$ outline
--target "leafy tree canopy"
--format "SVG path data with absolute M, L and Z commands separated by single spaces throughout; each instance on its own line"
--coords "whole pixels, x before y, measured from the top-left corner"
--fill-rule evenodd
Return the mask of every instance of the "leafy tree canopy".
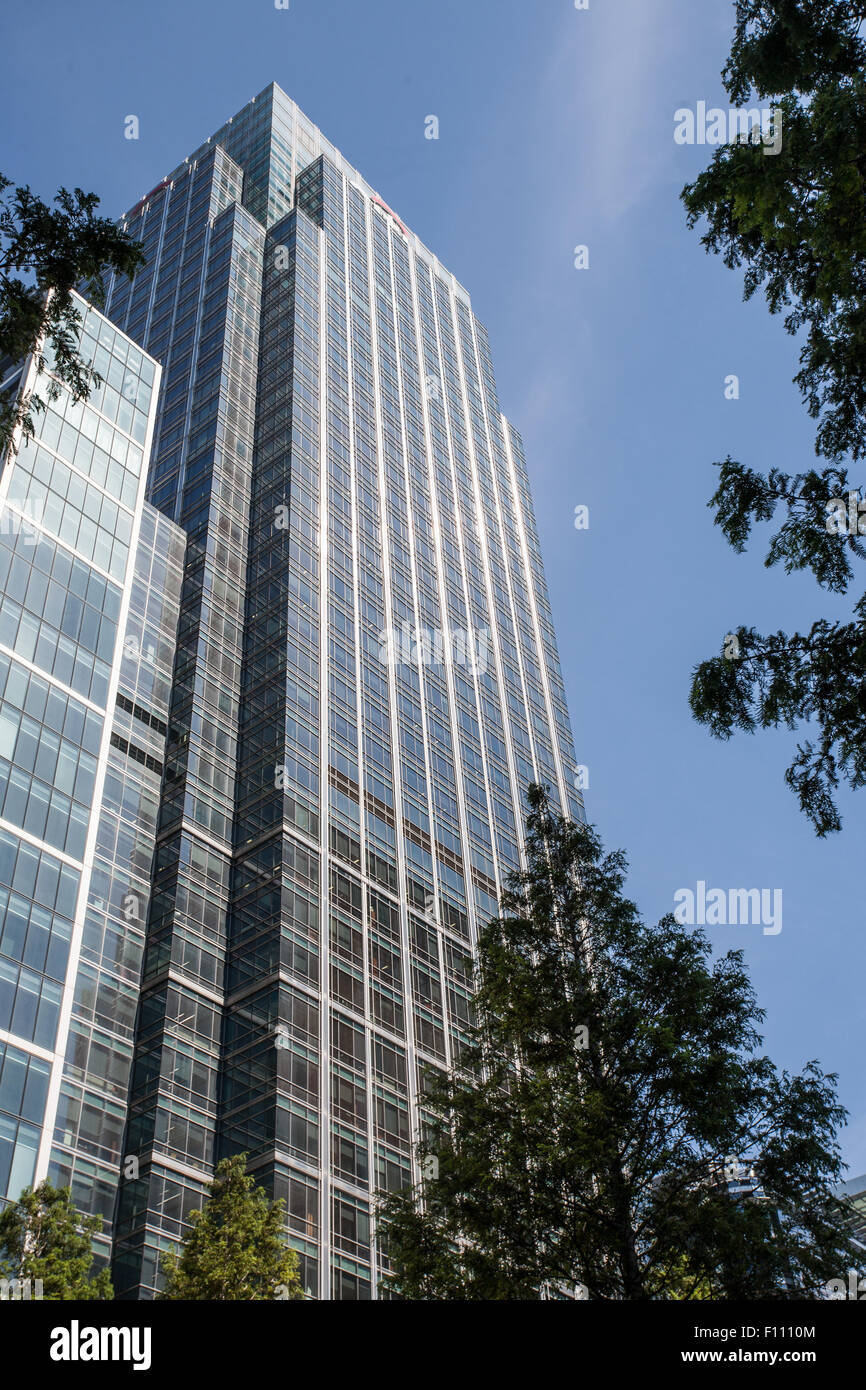
M 26 186 L 16 187 L 0 173 L 0 359 L 6 356 L 15 364 L 45 342 L 51 347 L 53 372 L 77 401 L 88 398 L 91 386 L 100 384 L 89 363 L 82 362 L 77 348 L 80 319 L 71 291 L 82 286 L 84 295 L 97 306 L 104 304 L 103 273 L 111 268 L 131 277 L 143 260 L 141 246 L 109 220 L 94 215 L 100 201 L 95 194 L 61 188 L 50 207 Z M 0 456 L 6 449 L 17 426 L 28 436 L 33 435 L 35 414 L 45 407 L 46 400 L 33 391 L 16 399 L 0 398 Z M 46 390 L 47 399 L 56 399 L 60 389 L 52 380 Z M 47 363 L 41 351 L 36 361 L 40 373 Z
M 766 555 L 767 567 L 781 563 L 787 572 L 809 569 L 828 591 L 845 594 L 865 553 L 860 537 L 866 534 L 866 478 L 850 479 L 844 457 L 856 462 L 866 457 L 866 41 L 861 28 L 866 12 L 863 0 L 737 0 L 735 36 L 722 78 L 733 103 L 771 99 L 782 123 L 781 151 L 769 158 L 762 147 L 739 142 L 716 150 L 710 167 L 682 192 L 690 226 L 704 222 L 703 244 L 730 267 L 744 269 L 746 299 L 762 288 L 771 313 L 783 313 L 785 326 L 800 342 L 800 369 L 795 378 L 810 416 L 817 421 L 816 452 L 828 464 L 791 475 L 774 468 L 766 476 L 729 457 L 720 465 L 720 484 L 709 504 L 730 545 L 742 552 L 755 523 L 783 519 Z M 815 737 L 801 742 L 785 777 L 819 836 L 839 830 L 841 822 L 834 794 L 842 781 L 857 789 L 866 784 L 866 598 L 855 600 L 851 622 L 817 621 L 807 633 L 763 635 L 744 623 L 726 637 L 722 654 L 699 664 L 693 674 L 690 702 L 693 715 L 724 740 L 738 730 L 815 724 Z
M 706 935 L 667 916 L 650 928 L 622 892 L 627 863 L 621 853 L 605 853 L 595 831 L 555 816 L 542 789 L 531 788 L 527 870 L 513 878 L 500 918 L 489 924 L 480 941 L 472 1043 L 459 1068 L 432 1081 L 425 1101 L 428 1130 L 418 1150 L 424 1177 L 418 1186 L 380 1199 L 380 1231 L 391 1265 L 392 1290 L 405 1299 L 533 1300 L 548 1292 L 601 1299 L 816 1298 L 829 1278 L 842 1277 L 855 1261 L 842 1209 L 830 1192 L 841 1175 L 836 1133 L 845 1116 L 835 1097 L 835 1080 L 811 1062 L 800 1076 L 780 1072 L 760 1050 L 762 1017 L 738 950 L 713 961 Z M 731 1158 L 755 1178 L 751 1197 L 731 1195 Z

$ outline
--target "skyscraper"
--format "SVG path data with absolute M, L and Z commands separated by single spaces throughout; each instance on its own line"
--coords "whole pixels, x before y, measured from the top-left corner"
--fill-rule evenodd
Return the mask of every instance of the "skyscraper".
M 163 368 L 146 496 L 167 523 L 163 545 L 187 538 L 169 713 L 155 714 L 162 793 L 149 897 L 126 1132 L 118 1154 L 119 1194 L 112 1230 L 115 1286 L 122 1297 L 152 1297 L 161 1253 L 177 1241 L 220 1156 L 245 1151 L 254 1176 L 284 1201 L 309 1294 L 348 1300 L 376 1297 L 381 1263 L 370 1234 L 374 1193 L 410 1181 L 422 1072 L 459 1059 L 469 1021 L 468 955 L 520 853 L 525 787 L 534 780 L 550 784 L 555 805 L 582 819 L 572 740 L 520 435 L 500 412 L 487 336 L 464 289 L 276 85 L 269 86 L 140 201 L 123 220 L 147 258 L 135 281 L 109 280 L 104 313 Z M 56 1128 L 52 1155 L 58 1173 L 84 1162 L 84 1140 Z

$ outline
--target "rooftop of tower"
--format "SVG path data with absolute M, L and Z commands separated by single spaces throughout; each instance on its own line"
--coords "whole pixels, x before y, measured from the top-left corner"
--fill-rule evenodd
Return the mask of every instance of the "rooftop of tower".
M 427 246 L 405 225 L 382 197 L 300 109 L 276 82 L 271 82 L 165 177 L 126 214 L 127 219 L 192 164 L 218 144 L 244 171 L 244 206 L 267 227 L 285 216 L 294 206 L 295 182 L 300 171 L 321 155 L 326 156 L 356 187 L 388 212 L 412 244 L 416 253 L 429 262 L 436 272 L 448 280 L 456 293 L 469 304 L 469 293 Z

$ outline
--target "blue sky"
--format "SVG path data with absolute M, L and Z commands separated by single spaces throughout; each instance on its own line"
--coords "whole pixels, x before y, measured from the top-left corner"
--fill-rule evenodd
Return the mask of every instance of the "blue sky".
M 708 161 L 711 150 L 674 144 L 674 111 L 701 101 L 729 107 L 719 77 L 734 25 L 732 0 L 592 0 L 583 12 L 570 0 L 295 0 L 282 12 L 269 0 L 155 0 L 133 7 L 102 0 L 43 0 L 6 18 L 0 169 L 47 197 L 61 184 L 97 191 L 109 216 L 125 210 L 272 79 L 282 86 L 471 292 L 476 313 L 488 326 L 503 408 L 524 435 L 578 752 L 589 771 L 588 811 L 610 847 L 623 845 L 631 859 L 630 891 L 650 919 L 672 909 L 675 891 L 696 885 L 782 889 L 783 931 L 772 937 L 753 926 L 709 928 L 719 949 L 742 944 L 766 1015 L 766 1047 L 778 1064 L 796 1071 L 812 1056 L 840 1076 L 840 1098 L 852 1114 L 842 1145 L 853 1174 L 866 1171 L 866 1077 L 856 1041 L 866 1030 L 863 868 L 866 795 L 842 795 L 843 834 L 818 842 L 782 781 L 796 740 L 778 733 L 719 744 L 691 720 L 686 701 L 691 668 L 741 622 L 766 630 L 804 628 L 822 614 L 849 614 L 850 603 L 830 600 L 810 579 L 764 570 L 761 543 L 739 558 L 728 548 L 705 505 L 716 484 L 712 461 L 730 454 L 759 469 L 809 467 L 815 435 L 793 384 L 797 347 L 759 300 L 743 304 L 740 277 L 706 254 L 686 224 L 678 192 Z M 140 140 L 122 138 L 128 114 L 140 117 Z M 577 244 L 590 247 L 589 270 L 573 268 Z M 590 507 L 589 531 L 573 528 L 577 505 Z M 740 377 L 740 400 L 723 396 L 728 373 Z M 440 140 L 423 138 L 429 114 L 439 117 Z

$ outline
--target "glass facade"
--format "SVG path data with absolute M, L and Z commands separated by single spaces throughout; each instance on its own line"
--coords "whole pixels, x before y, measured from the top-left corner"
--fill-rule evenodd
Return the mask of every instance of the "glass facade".
M 100 1252 L 110 1258 L 119 1181 L 135 1182 L 136 1164 L 129 1165 L 123 1144 L 128 1098 L 140 1093 L 142 1064 L 132 1073 L 133 1044 L 144 957 L 145 926 L 151 899 L 152 865 L 165 763 L 165 749 L 185 544 L 184 533 L 146 503 L 136 549 L 93 858 L 48 1177 L 57 1185 L 70 1186 L 78 1209 L 104 1218 Z
M 837 1193 L 838 1198 L 845 1200 L 850 1210 L 850 1224 L 855 1245 L 862 1251 L 866 1253 L 866 1173 L 857 1178 L 852 1179 L 842 1184 Z
M 100 314 L 80 300 L 82 353 L 102 378 L 86 404 L 75 404 L 66 390 L 37 417 L 35 436 L 7 455 L 0 482 L 0 1188 L 3 1204 L 45 1176 L 71 1184 L 79 1207 L 105 1218 L 97 1252 L 108 1261 L 117 1187 L 162 762 L 152 756 L 153 771 L 141 766 L 137 747 L 154 743 L 153 728 L 121 747 L 133 710 L 162 711 L 160 751 L 165 732 L 185 540 L 184 533 L 144 501 L 148 456 L 159 384 L 159 366 Z M 36 381 L 32 360 L 18 383 L 27 391 Z
M 520 436 L 500 411 L 487 336 L 464 289 L 276 85 L 271 85 L 186 160 L 123 219 L 147 258 L 133 281 L 109 279 L 105 311 L 130 354 L 130 338 L 161 364 L 145 506 L 136 501 L 149 426 L 105 342 L 102 394 L 21 453 L 20 506 L 45 506 L 38 551 L 19 558 L 0 613 L 0 753 L 17 825 L 36 827 L 1 880 L 35 918 L 16 916 L 17 972 L 8 1008 L 22 1010 L 14 1047 L 48 1063 L 56 1116 L 45 1133 L 22 1104 L 8 1112 L 22 1137 L 104 1222 L 120 1297 L 151 1298 L 159 1287 L 159 1257 L 183 1232 L 221 1156 L 247 1151 L 255 1176 L 286 1202 L 287 1224 L 310 1296 L 363 1301 L 383 1295 L 373 1219 L 375 1193 L 410 1181 L 423 1072 L 458 1060 L 470 1025 L 468 956 L 521 852 L 525 787 L 547 782 L 556 805 L 582 819 L 572 740 Z M 69 1014 L 58 1059 L 47 1044 L 56 1007 Z M 91 871 L 75 853 L 93 844 Z
M 108 284 L 107 314 L 164 365 L 148 497 L 188 534 L 163 793 L 126 1148 L 140 1159 L 140 1181 L 123 1186 L 116 1265 L 124 1296 L 153 1296 L 160 1252 L 178 1236 L 221 1155 L 247 1151 L 255 1175 L 286 1202 L 289 1231 L 311 1296 L 344 1299 L 376 1298 L 379 1263 L 372 1223 L 374 1192 L 410 1180 L 421 1071 L 457 1059 L 469 1024 L 468 954 L 520 852 L 524 789 L 532 779 L 550 783 L 556 803 L 582 817 L 569 723 L 520 437 L 500 413 L 488 341 L 465 291 L 276 85 L 269 86 L 131 211 L 124 224 L 144 244 L 147 264 L 134 280 Z

